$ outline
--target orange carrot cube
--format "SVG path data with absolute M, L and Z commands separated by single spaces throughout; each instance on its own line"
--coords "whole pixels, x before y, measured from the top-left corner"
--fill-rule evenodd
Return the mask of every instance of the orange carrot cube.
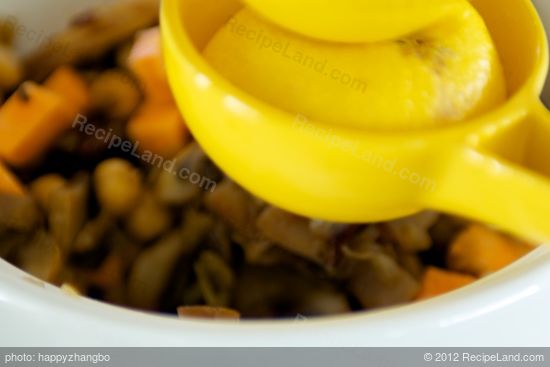
M 519 259 L 531 251 L 534 247 L 528 244 L 501 234 L 489 228 L 474 223 L 461 233 L 450 246 L 448 256 L 448 264 L 451 269 L 477 276 L 483 276 L 497 271 Z
M 37 158 L 50 146 L 68 124 L 68 118 L 65 99 L 49 89 L 39 86 L 32 82 L 25 82 L 19 88 L 5 103 L 0 109 L 0 158 L 14 166 L 23 166 Z
M 160 31 L 158 27 L 140 32 L 130 53 L 128 60 L 128 66 L 138 78 L 147 99 L 154 102 L 169 102 L 173 100 L 172 94 L 170 90 L 163 61 Z
M 423 278 L 420 291 L 416 297 L 417 300 L 427 299 L 458 289 L 470 284 L 476 280 L 476 278 L 472 276 L 449 271 L 429 266 L 426 271 Z
M 159 155 L 167 159 L 173 158 L 185 145 L 189 138 L 189 133 L 177 108 L 171 104 L 158 105 L 148 103 L 143 106 L 129 122 L 127 128 L 128 136 L 139 145 L 138 149 L 141 153 L 146 150 Z

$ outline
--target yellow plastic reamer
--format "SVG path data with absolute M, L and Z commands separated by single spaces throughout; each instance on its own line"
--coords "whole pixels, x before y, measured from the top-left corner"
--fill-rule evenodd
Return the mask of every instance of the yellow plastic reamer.
M 179 106 L 193 134 L 213 160 L 231 177 L 251 192 L 282 208 L 307 216 L 334 221 L 359 222 L 386 220 L 428 209 L 439 210 L 495 225 L 514 234 L 536 241 L 550 241 L 550 114 L 539 100 L 548 69 L 548 50 L 544 29 L 530 0 L 475 0 L 469 1 L 483 17 L 499 53 L 508 91 L 506 102 L 488 112 L 458 123 L 408 131 L 374 131 L 344 124 L 337 125 L 306 118 L 277 107 L 239 88 L 220 75 L 203 57 L 202 51 L 220 28 L 243 7 L 237 0 L 164 0 L 161 19 L 165 57 L 170 82 Z M 394 10 L 404 1 L 392 0 L 383 1 L 389 6 L 368 8 L 374 1 L 343 0 L 336 2 L 309 0 L 248 0 L 249 5 L 278 25 L 310 37 L 342 42 L 372 42 L 399 37 L 446 15 L 461 1 L 409 1 L 408 17 L 396 17 Z M 372 14 L 373 22 L 367 27 L 360 16 L 365 13 Z M 338 9 L 331 8 L 329 3 L 338 4 Z

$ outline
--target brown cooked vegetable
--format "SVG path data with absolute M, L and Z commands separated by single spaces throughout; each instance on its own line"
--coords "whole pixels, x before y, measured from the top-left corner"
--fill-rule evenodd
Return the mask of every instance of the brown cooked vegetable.
M 424 265 L 419 255 L 415 253 L 410 253 L 398 250 L 396 254 L 396 260 L 401 267 L 412 275 L 416 279 L 421 279 L 424 271 Z
M 210 215 L 192 209 L 184 213 L 181 228 L 181 236 L 183 240 L 183 249 L 184 253 L 192 253 L 201 243 L 201 242 L 212 229 L 213 221 Z
M 142 242 L 147 242 L 156 238 L 167 231 L 171 227 L 173 220 L 172 216 L 169 210 L 157 201 L 157 200 L 150 192 L 146 191 L 142 195 L 135 209 L 131 212 L 126 221 L 126 227 L 129 234 L 134 238 Z
M 32 275 L 44 281 L 55 282 L 62 265 L 61 254 L 59 248 L 48 233 L 41 231 L 39 231 L 32 239 L 29 243 L 25 244 L 18 252 L 18 262 L 20 267 Z
M 256 230 L 255 221 L 261 209 L 261 205 L 253 199 L 251 195 L 247 193 L 233 182 L 226 179 L 216 187 L 216 190 L 206 195 L 205 202 L 206 206 L 234 229 L 247 238 L 254 237 Z
M 221 307 L 227 307 L 231 300 L 232 289 L 234 286 L 234 276 L 232 271 L 222 258 L 212 252 L 206 251 L 200 255 L 195 264 L 194 268 L 202 294 L 207 305 Z
M 29 242 L 30 238 L 29 233 L 16 232 L 7 229 L 0 226 L 0 258 L 4 259 L 9 260 L 13 259 L 19 249 Z
M 16 86 L 20 82 L 22 78 L 23 70 L 21 64 L 16 55 L 14 51 L 4 45 L 0 44 L 0 90 L 8 90 Z
M 347 271 L 349 274 L 348 286 L 350 290 L 366 309 L 393 305 L 403 303 L 412 300 L 419 290 L 419 282 L 408 272 L 399 265 L 394 258 L 389 255 L 381 248 L 375 245 L 372 245 L 367 248 L 363 247 L 360 252 L 344 247 L 344 255 L 348 258 Z
M 19 231 L 31 231 L 39 224 L 40 216 L 37 208 L 32 198 L 27 195 L 18 195 L 0 194 L 0 231 L 4 229 Z
M 210 219 L 199 213 L 193 212 L 188 212 L 182 231 L 172 231 L 150 247 L 143 250 L 133 264 L 128 281 L 128 300 L 132 305 L 146 309 L 152 309 L 158 305 L 161 296 L 167 285 L 168 280 L 171 275 L 181 256 L 191 253 L 204 237 L 207 233 L 211 225 Z
M 124 290 L 124 278 L 126 269 L 122 257 L 123 255 L 115 251 L 108 256 L 103 262 L 99 268 L 94 271 L 88 276 L 87 281 L 90 285 L 97 287 L 106 291 L 105 297 L 111 302 L 116 303 L 122 303 L 125 297 Z
M 48 221 L 52 237 L 61 250 L 66 255 L 71 251 L 75 238 L 83 226 L 86 220 L 90 181 L 88 174 L 80 174 L 65 186 L 54 191 L 49 204 Z
M 277 248 L 268 240 L 259 239 L 257 240 L 247 241 L 243 243 L 242 247 L 245 255 L 245 259 L 247 263 L 255 265 L 273 265 L 279 263 L 280 260 L 277 254 L 280 254 L 278 246 Z
M 263 210 L 257 220 L 257 226 L 263 236 L 286 250 L 313 261 L 323 264 L 328 250 L 328 244 L 321 239 L 316 237 L 309 229 L 309 220 L 289 213 L 277 208 L 270 206 Z
M 213 319 L 232 320 L 236 320 L 240 319 L 240 314 L 236 311 L 231 309 L 219 307 L 203 306 L 182 306 L 177 308 L 177 313 L 180 318 L 198 318 Z
M 61 176 L 57 174 L 49 174 L 43 176 L 32 182 L 30 187 L 31 193 L 34 199 L 42 209 L 47 213 L 50 209 L 51 202 L 55 192 L 60 189 L 66 187 L 67 181 Z
M 98 215 L 97 218 L 87 222 L 77 236 L 74 243 L 74 252 L 81 253 L 93 250 L 98 247 L 105 238 L 108 232 L 114 226 L 114 218 L 107 213 L 103 212 Z
M 142 177 L 139 170 L 126 161 L 121 159 L 110 159 L 99 164 L 94 173 L 94 182 L 97 198 L 103 210 L 115 216 L 122 216 L 128 214 L 137 204 L 142 192 Z
M 309 229 L 315 236 L 323 239 L 326 241 L 332 241 L 336 239 L 347 231 L 353 228 L 353 226 L 348 224 L 340 223 L 333 223 L 325 221 L 310 219 L 309 222 Z
M 135 81 L 129 74 L 122 70 L 112 69 L 101 73 L 93 79 L 90 89 L 92 109 L 103 113 L 106 117 L 117 120 L 127 120 L 137 108 L 141 99 L 141 94 Z
M 195 185 L 173 173 L 172 171 L 161 169 L 157 180 L 154 186 L 154 193 L 159 201 L 167 205 L 184 205 L 196 198 L 201 191 L 200 185 Z M 190 172 L 195 172 L 200 174 L 204 174 L 208 163 L 208 159 L 200 147 L 196 143 L 192 143 L 185 148 L 175 159 L 175 172 L 179 172 L 183 169 L 187 169 Z
M 134 44 L 134 39 L 127 41 L 120 45 L 116 50 L 116 60 L 117 66 L 122 68 L 125 69 L 129 69 L 128 61 L 130 53 L 132 49 Z M 139 84 L 138 80 L 135 82 Z
M 158 305 L 159 299 L 166 286 L 168 280 L 179 258 L 184 252 L 183 241 L 179 232 L 173 231 L 160 240 L 151 247 L 144 250 L 135 261 L 130 273 L 128 281 L 128 300 L 132 306 L 148 309 L 152 309 Z
M 424 212 L 412 216 L 388 222 L 384 224 L 389 234 L 395 241 L 403 251 L 409 252 L 413 253 L 426 250 L 430 248 L 432 244 L 431 238 L 428 232 L 429 228 L 435 223 L 438 217 L 437 213 L 431 212 Z

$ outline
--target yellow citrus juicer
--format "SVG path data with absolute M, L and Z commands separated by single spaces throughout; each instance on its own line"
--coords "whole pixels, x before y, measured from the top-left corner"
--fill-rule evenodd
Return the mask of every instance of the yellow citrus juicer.
M 285 28 L 313 38 L 341 42 L 372 42 L 396 39 L 410 34 L 434 23 L 457 10 L 461 7 L 464 0 L 340 0 L 336 2 L 329 0 L 245 0 L 247 4 L 267 19 Z
M 446 212 L 494 225 L 509 232 L 534 241 L 550 241 L 550 114 L 539 99 L 548 69 L 548 50 L 544 28 L 530 0 L 470 0 L 483 17 L 499 52 L 508 90 L 508 100 L 490 112 L 454 125 L 403 132 L 375 132 L 347 126 L 334 126 L 304 118 L 277 108 L 243 91 L 218 74 L 203 57 L 202 51 L 214 35 L 243 5 L 237 0 L 164 0 L 161 15 L 164 52 L 168 75 L 175 97 L 190 129 L 210 157 L 233 179 L 254 194 L 282 208 L 309 217 L 342 222 L 368 222 L 392 219 L 428 209 Z M 343 41 L 376 40 L 396 36 L 418 25 L 413 22 L 400 29 L 389 27 L 386 32 L 376 34 L 352 27 L 338 28 L 338 19 L 345 21 L 350 11 L 333 12 L 335 21 L 330 25 L 325 20 L 332 12 L 299 8 L 314 1 L 249 0 L 250 5 L 261 13 L 270 14 L 278 23 L 302 33 Z M 428 12 L 423 22 L 449 11 L 447 6 L 435 12 Z M 304 14 L 316 14 L 308 24 L 300 22 Z M 345 0 L 343 4 L 356 4 L 360 1 Z M 355 25 L 357 18 L 350 18 L 349 23 Z M 435 9 L 440 1 L 431 0 Z

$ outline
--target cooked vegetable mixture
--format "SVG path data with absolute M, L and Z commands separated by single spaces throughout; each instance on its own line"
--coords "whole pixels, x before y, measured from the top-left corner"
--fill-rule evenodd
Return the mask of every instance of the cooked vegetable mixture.
M 25 60 L 19 60 L 12 47 L 12 30 L 5 26 L 0 31 L 0 95 L 3 101 L 0 111 L 0 256 L 37 277 L 89 297 L 124 306 L 177 314 L 183 317 L 203 317 L 223 319 L 287 317 L 325 315 L 372 309 L 432 297 L 459 288 L 502 268 L 529 252 L 533 247 L 483 226 L 430 211 L 385 223 L 337 224 L 293 215 L 255 198 L 222 174 L 192 138 L 172 98 L 162 64 L 157 20 L 159 0 L 129 0 L 89 11 L 75 18 L 71 25 L 52 42 L 64 45 L 63 52 L 46 47 Z

